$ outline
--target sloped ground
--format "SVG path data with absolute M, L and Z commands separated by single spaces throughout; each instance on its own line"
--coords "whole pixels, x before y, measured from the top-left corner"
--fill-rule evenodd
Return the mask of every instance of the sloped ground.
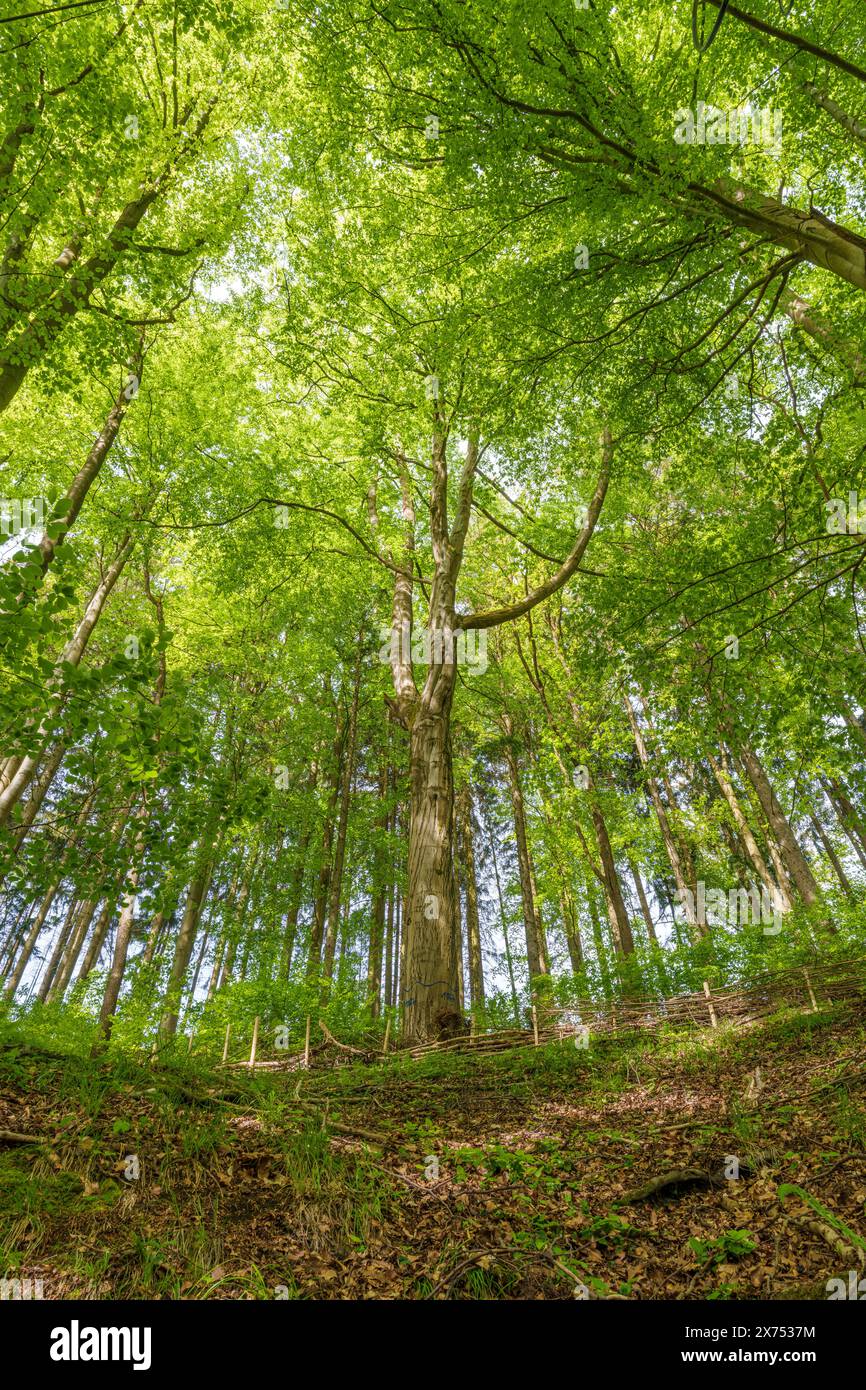
M 714 1298 L 827 1297 L 826 1280 L 866 1269 L 866 1009 L 849 1007 L 781 1016 L 757 1026 L 577 1047 L 570 1042 L 483 1058 L 456 1056 L 264 1074 L 203 1069 L 186 1061 L 156 1070 L 122 1058 L 103 1064 L 39 1052 L 8 1033 L 0 1050 L 0 1127 L 42 1138 L 41 1145 L 0 1142 L 0 1273 L 43 1280 L 45 1298 Z

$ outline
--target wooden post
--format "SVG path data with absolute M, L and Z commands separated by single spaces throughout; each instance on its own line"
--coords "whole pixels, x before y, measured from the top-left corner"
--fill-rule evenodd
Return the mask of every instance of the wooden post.
M 389 1039 L 391 1024 L 391 1017 L 389 1016 L 386 1021 L 386 1027 L 383 1044 L 383 1055 L 387 1054 L 388 1050 Z
M 229 1022 L 227 1025 L 222 1056 L 222 1065 L 225 1065 L 227 1061 L 229 1045 L 230 1031 L 231 1026 Z
M 534 999 L 533 1000 L 531 1010 L 534 1044 L 537 1048 L 539 1044 L 539 1035 L 537 1009 Z
M 715 1010 L 712 1001 L 711 991 L 708 981 L 703 980 L 703 990 L 708 1002 L 709 1013 L 712 1027 L 715 1028 L 718 1026 L 718 1022 Z
M 249 1067 L 253 1068 L 255 1064 L 260 1018 L 256 1016 L 254 1022 L 254 1026 L 249 1063 Z
M 310 1035 L 311 1029 L 311 1018 L 308 1014 L 306 1022 L 305 1048 L 304 1051 L 304 1067 L 309 1068 Z
M 188 1050 L 188 1054 L 191 1054 L 193 1046 L 194 1034 L 191 1032 L 189 1036 Z
M 804 967 L 803 972 L 812 1006 L 812 1012 L 818 1012 L 818 1005 L 816 997 L 813 990 L 808 970 Z

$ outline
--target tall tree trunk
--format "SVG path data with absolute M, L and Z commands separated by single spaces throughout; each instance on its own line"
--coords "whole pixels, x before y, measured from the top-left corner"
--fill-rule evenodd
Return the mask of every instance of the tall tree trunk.
M 145 846 L 145 833 L 150 811 L 143 793 L 136 816 L 136 831 L 134 839 L 131 864 L 127 876 L 120 916 L 116 932 L 111 966 L 108 975 L 99 1018 L 99 1035 L 91 1050 L 91 1056 L 98 1056 L 108 1044 L 112 1032 L 133 929 L 135 903 Z
M 27 966 L 31 958 L 41 931 L 59 890 L 61 880 L 58 876 L 45 894 L 38 911 L 18 956 L 4 992 L 4 998 L 9 999 L 13 998 L 20 984 Z
M 218 988 L 223 989 L 231 981 L 238 949 L 243 933 L 249 905 L 253 880 L 261 852 L 260 844 L 254 850 L 238 896 L 234 923 L 230 919 L 227 924 L 226 946 Z M 193 936 L 198 922 L 197 912 L 192 926 Z M 189 960 L 187 953 L 184 971 Z M 181 926 L 181 936 L 184 934 Z
M 339 771 L 344 731 L 339 720 L 334 743 L 330 790 L 323 826 L 316 895 L 314 900 L 306 969 L 307 978 L 311 979 L 320 972 L 330 882 L 334 825 L 340 791 Z
M 504 942 L 506 962 L 512 998 L 515 1025 L 520 1027 L 520 1009 L 508 932 L 508 924 L 503 897 L 494 836 L 491 830 L 489 842 L 493 864 L 499 910 L 501 928 Z
M 468 783 L 462 789 L 459 801 L 460 833 L 466 892 L 466 920 L 469 968 L 470 998 L 473 1009 L 483 1008 L 484 999 L 483 961 L 481 943 L 474 837 L 472 793 Z
M 312 832 L 308 827 L 303 833 L 299 842 L 295 849 L 295 859 L 289 891 L 289 906 L 283 922 L 283 937 L 278 974 L 279 980 L 285 980 L 289 978 L 293 953 L 297 932 L 298 920 L 303 900 L 304 877 L 309 844 Z
M 361 681 L 363 647 L 361 634 L 358 636 L 352 697 L 348 723 L 347 742 L 341 777 L 339 818 L 330 885 L 328 922 L 324 945 L 322 976 L 325 982 L 329 982 L 333 974 L 334 955 L 340 914 L 343 872 L 351 795 L 355 768 L 358 711 Z
M 379 798 L 385 809 L 377 821 L 373 858 L 373 876 L 366 990 L 371 1019 L 375 1020 L 380 1016 L 382 984 L 382 962 L 385 933 L 386 915 L 391 913 L 390 887 L 386 886 L 389 858 L 386 850 L 391 818 L 387 802 L 391 779 L 390 767 L 383 760 L 379 771 L 378 786 Z
M 820 851 L 822 846 L 832 866 L 844 893 L 848 898 L 853 900 L 855 896 L 852 886 L 836 853 L 820 821 L 816 815 L 810 815 L 810 822 L 815 838 L 816 848 Z
M 675 879 L 679 897 L 687 922 L 702 936 L 707 935 L 706 923 L 699 923 L 696 910 L 694 885 L 689 885 L 677 841 L 671 828 L 655 777 L 650 769 L 650 762 L 642 732 L 630 700 L 627 694 L 624 699 L 624 705 L 631 728 L 639 758 L 645 775 L 645 781 L 660 829 L 665 848 Z
M 740 804 L 726 768 L 708 751 L 706 755 L 708 762 L 728 807 L 751 862 L 762 884 L 774 901 L 778 899 L 781 910 L 786 913 L 790 911 L 793 905 L 784 885 L 776 885 L 771 875 L 746 817 Z
M 613 996 L 612 982 L 608 966 L 600 919 L 594 894 L 595 886 L 591 878 L 587 883 L 587 896 L 594 946 L 600 974 L 602 989 L 605 999 L 609 1001 Z
M 525 814 L 524 800 L 517 762 L 512 748 L 507 744 L 505 753 L 515 829 L 518 863 L 518 870 L 523 908 L 523 918 L 531 992 L 535 992 L 537 980 L 547 977 L 549 973 L 542 945 L 538 911 L 534 897 Z M 509 739 L 512 734 L 510 717 L 505 715 L 504 725 Z
M 112 917 L 116 894 L 120 887 L 120 882 L 115 885 L 115 892 L 109 894 L 104 901 L 100 914 L 94 927 L 85 957 L 76 979 L 76 984 L 85 981 L 97 964 L 108 933 Z
M 458 1010 L 458 967 L 454 921 L 456 912 L 453 858 L 453 780 L 449 709 L 453 692 L 453 664 L 450 677 L 443 674 L 450 668 L 441 666 L 442 676 L 418 709 L 410 734 L 410 818 L 407 897 L 404 906 L 402 933 L 405 955 L 402 989 L 405 1041 L 427 1041 L 449 1028 Z
M 855 808 L 838 780 L 834 778 L 827 779 L 820 777 L 820 782 L 839 820 L 861 861 L 866 868 L 866 832 Z
M 642 915 L 646 926 L 649 941 L 655 946 L 659 946 L 657 934 L 646 894 L 644 884 L 638 866 L 633 858 L 629 856 L 628 863 L 638 898 Z
M 67 644 L 51 678 L 58 683 L 65 682 L 65 668 L 69 666 L 78 667 L 88 642 L 110 594 L 122 572 L 132 551 L 133 538 L 128 534 L 122 542 L 114 558 L 94 591 L 73 637 Z M 0 795 L 0 825 L 5 824 L 33 777 L 40 761 L 51 720 L 58 713 L 64 701 L 62 697 L 55 702 L 51 712 L 45 716 L 35 737 L 40 747 L 36 753 L 24 756 L 5 790 Z
M 55 940 L 55 947 L 47 966 L 43 972 L 35 997 L 41 1002 L 47 1002 L 50 990 L 58 971 L 63 954 L 73 933 L 76 913 L 79 907 L 79 901 L 73 892 L 65 918 Z
M 49 1000 L 62 1000 L 80 955 L 97 906 L 98 899 L 89 898 L 82 902 L 77 916 L 73 935 L 60 969 L 48 995 Z
M 740 758 L 753 785 L 772 831 L 779 844 L 786 865 L 805 904 L 811 906 L 820 900 L 820 891 L 794 832 L 779 803 L 769 778 L 756 753 L 744 739 L 739 742 Z
M 198 862 L 188 891 L 163 1004 L 163 1012 L 159 1028 L 160 1033 L 165 1039 L 176 1035 L 183 984 L 193 948 L 200 915 L 208 890 L 213 872 L 213 849 L 210 838 L 210 834 L 206 833 L 200 846 Z M 246 887 L 250 886 L 248 877 Z

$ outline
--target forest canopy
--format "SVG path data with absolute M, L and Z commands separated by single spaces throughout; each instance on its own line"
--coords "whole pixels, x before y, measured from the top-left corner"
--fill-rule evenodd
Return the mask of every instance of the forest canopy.
M 863 564 L 866 559 L 866 201 L 866 40 L 859 3 L 649 3 L 625 9 L 591 0 L 324 0 L 97 0 L 2 16 L 0 167 L 0 876 L 0 955 L 7 1010 L 86 1036 L 90 1048 L 167 1046 L 179 1032 L 218 1053 L 229 1036 L 303 1039 L 311 1017 L 344 1041 L 386 1036 L 402 1046 L 579 1016 L 580 1006 L 691 995 L 862 952 L 866 853 Z

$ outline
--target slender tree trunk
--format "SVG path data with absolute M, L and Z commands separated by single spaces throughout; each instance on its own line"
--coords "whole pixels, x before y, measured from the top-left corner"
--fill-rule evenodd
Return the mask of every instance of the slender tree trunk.
M 464 950 L 462 896 L 456 853 L 453 861 L 454 883 L 454 948 L 457 964 L 457 984 L 458 1010 L 462 1016 L 465 1009 Z
M 48 996 L 64 953 L 74 929 L 76 913 L 79 907 L 79 901 L 73 892 L 65 918 L 56 938 L 54 950 L 47 966 L 43 972 L 35 997 L 41 1002 L 47 1002 Z
M 210 883 L 213 871 L 213 850 L 209 833 L 205 833 L 200 847 L 198 864 L 188 891 L 183 916 L 167 985 L 159 1031 L 164 1038 L 175 1036 L 177 1029 L 180 1001 L 184 980 L 192 952 L 201 911 Z M 249 876 L 245 885 L 248 891 Z
M 254 851 L 238 897 L 234 923 L 228 920 L 226 930 L 226 945 L 218 987 L 222 989 L 228 984 L 232 977 L 238 948 L 243 932 L 249 904 L 253 879 L 261 851 L 260 845 Z M 192 923 L 193 939 L 198 921 L 198 913 Z M 184 973 L 190 957 L 188 953 L 183 968 Z M 181 926 L 181 936 L 184 934 Z
M 489 842 L 493 864 L 499 910 L 501 928 L 505 947 L 506 962 L 512 998 L 515 1024 L 520 1027 L 520 1009 L 508 932 L 508 926 L 503 897 L 494 836 L 491 829 Z
M 324 945 L 322 976 L 326 983 L 332 979 L 335 946 L 340 913 L 343 873 L 352 785 L 354 779 L 358 713 L 361 679 L 363 648 L 360 633 L 357 648 L 352 698 L 348 724 L 347 743 L 341 778 L 339 818 L 330 886 L 328 922 Z
M 771 875 L 746 817 L 741 807 L 727 771 L 724 766 L 708 751 L 706 757 L 712 771 L 728 807 L 750 860 L 762 884 L 773 899 L 780 898 L 780 907 L 783 912 L 789 912 L 793 905 L 783 885 L 777 886 Z
M 289 978 L 299 916 L 302 904 L 304 880 L 308 851 L 312 830 L 308 827 L 303 833 L 295 850 L 294 863 L 289 893 L 289 906 L 283 925 L 283 941 L 278 976 L 281 981 Z
M 697 931 L 699 935 L 705 936 L 707 931 L 706 924 L 698 922 L 695 901 L 694 885 L 688 883 L 685 869 L 675 837 L 671 828 L 656 780 L 650 769 L 650 762 L 642 732 L 629 698 L 625 696 L 624 703 L 641 765 L 644 770 L 646 784 L 661 832 L 662 838 L 676 883 L 679 898 L 689 925 Z
M 388 857 L 385 844 L 390 830 L 390 814 L 387 808 L 387 799 L 390 785 L 390 768 L 384 761 L 379 770 L 378 788 L 380 800 L 386 807 L 376 824 L 376 838 L 373 857 L 373 877 L 366 989 L 371 1019 L 376 1020 L 381 1012 L 382 963 L 386 918 L 386 913 L 390 913 L 390 893 L 386 886 L 388 867 Z
M 13 998 L 20 984 L 27 966 L 31 958 L 39 936 L 59 890 L 61 879 L 57 878 L 45 894 L 26 938 L 4 991 L 4 997 L 8 999 Z
M 853 900 L 855 896 L 852 886 L 836 853 L 819 819 L 814 815 L 810 815 L 810 822 L 819 852 L 822 846 L 847 897 Z
M 91 635 L 110 595 L 132 552 L 133 538 L 127 535 L 90 599 L 84 615 L 55 668 L 54 680 L 63 682 L 65 667 L 79 665 Z M 14 775 L 0 797 L 0 825 L 5 824 L 33 777 L 42 756 L 42 747 L 53 715 L 48 713 L 44 718 L 36 737 L 41 747 L 37 753 L 23 757 Z M 56 714 L 62 703 L 62 698 L 55 703 L 52 713 Z
M 739 745 L 741 759 L 756 792 L 773 833 L 778 842 L 786 865 L 805 904 L 811 906 L 820 900 L 820 891 L 798 841 L 778 801 L 768 776 L 756 753 L 746 741 L 742 740 Z
M 608 966 L 606 953 L 598 910 L 594 895 L 594 884 L 588 880 L 587 887 L 587 896 L 594 946 L 600 974 L 602 989 L 605 999 L 609 1001 L 613 997 L 612 982 Z
M 642 914 L 647 930 L 649 940 L 654 946 L 659 946 L 655 927 L 645 890 L 644 884 L 638 867 L 633 858 L 629 857 L 628 861 L 630 870 L 637 894 Z
M 75 983 L 84 982 L 97 964 L 108 933 L 112 917 L 116 895 L 116 891 L 105 899 L 99 916 L 93 930 L 87 952 Z M 120 889 L 118 883 L 115 890 Z
M 340 781 L 338 773 L 343 742 L 343 732 L 338 723 L 333 753 L 333 770 L 331 776 L 331 789 L 324 820 L 316 895 L 314 901 L 306 970 L 307 978 L 310 979 L 320 973 L 331 872 L 332 850 L 335 817 L 340 793 Z
M 518 861 L 518 869 L 523 905 L 523 917 L 531 991 L 535 991 L 537 979 L 549 975 L 542 945 L 537 907 L 534 899 L 523 795 L 517 763 L 513 751 L 509 745 L 505 753 L 511 796 Z M 511 735 L 510 721 L 506 715 L 506 732 Z
M 389 888 L 387 900 L 387 911 L 385 933 L 385 948 L 384 979 L 383 1000 L 386 1008 L 391 1006 L 392 990 L 393 955 L 394 945 L 394 910 L 395 906 L 394 887 L 393 882 Z
M 82 903 L 77 916 L 73 935 L 60 970 L 49 992 L 49 1000 L 62 1000 L 80 955 L 97 906 L 97 899 L 89 898 Z
M 66 751 L 66 744 L 60 743 L 56 745 L 33 784 L 31 794 L 23 805 L 20 823 L 15 831 L 14 842 L 8 857 L 7 864 L 11 864 L 17 857 L 27 837 L 39 810 L 59 768 Z M 0 886 L 5 881 L 6 873 L 0 874 Z
M 474 837 L 472 793 L 467 783 L 462 790 L 459 805 L 461 840 L 466 890 L 466 917 L 469 964 L 470 998 L 473 1009 L 483 1008 L 484 999 L 483 961 L 481 943 Z
M 91 1051 L 92 1056 L 98 1056 L 108 1044 L 112 1032 L 134 924 L 134 913 L 137 890 L 145 846 L 145 833 L 150 812 L 146 799 L 143 794 L 136 816 L 136 829 L 132 853 L 132 860 L 126 881 L 121 911 L 116 932 L 111 966 L 108 975 L 99 1020 L 99 1035 Z
M 834 778 L 827 780 L 820 778 L 821 783 L 839 820 L 861 861 L 866 868 L 866 832 L 855 808 L 838 780 Z

